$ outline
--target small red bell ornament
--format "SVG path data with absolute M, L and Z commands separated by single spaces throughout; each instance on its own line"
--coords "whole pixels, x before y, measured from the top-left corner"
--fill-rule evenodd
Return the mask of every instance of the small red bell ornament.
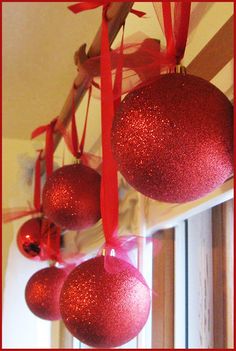
M 60 307 L 62 318 L 66 326 L 72 334 L 82 342 L 90 346 L 100 348 L 108 348 L 120 346 L 135 337 L 140 332 L 147 320 L 150 308 L 150 291 L 143 277 L 137 269 L 125 261 L 115 257 L 109 256 L 110 264 L 115 265 L 116 271 L 112 273 L 105 269 L 104 264 L 104 256 L 98 256 L 82 263 L 73 270 L 68 276 L 61 290 L 60 303 Z
M 67 275 L 67 271 L 63 269 L 52 266 L 47 268 L 42 269 L 34 274 L 29 280 L 26 286 L 25 291 L 25 299 L 28 306 L 32 313 L 38 317 L 44 319 L 52 321 L 61 319 L 59 304 L 59 300 L 61 289 Z
M 101 177 L 95 170 L 80 163 L 81 164 L 66 165 L 56 170 L 47 180 L 43 190 L 42 200 L 43 202 L 43 210 L 46 216 L 53 222 L 64 229 L 77 230 L 81 230 L 89 227 L 96 223 L 101 218 L 100 209 L 100 189 Z
M 223 183 L 233 172 L 233 109 L 232 105 L 225 95 L 212 84 L 201 78 L 191 75 L 179 73 L 162 74 L 155 82 L 130 93 L 124 98 L 119 109 L 114 118 L 111 139 L 113 154 L 117 162 L 119 170 L 128 182 L 137 190 L 148 197 L 165 202 L 176 203 L 182 203 L 195 200 L 211 192 Z

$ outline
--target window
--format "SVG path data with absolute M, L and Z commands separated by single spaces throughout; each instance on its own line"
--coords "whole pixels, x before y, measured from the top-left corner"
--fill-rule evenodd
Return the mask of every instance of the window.
M 161 244 L 161 250 L 155 255 L 152 243 L 146 245 L 140 244 L 136 253 L 136 263 L 154 292 L 152 298 L 152 309 L 147 323 L 139 336 L 120 348 L 228 348 L 233 347 L 233 209 L 233 200 L 229 200 L 212 208 L 201 212 L 185 220 L 179 222 L 175 227 L 157 231 L 153 235 Z M 64 347 L 83 348 L 90 348 L 70 336 Z

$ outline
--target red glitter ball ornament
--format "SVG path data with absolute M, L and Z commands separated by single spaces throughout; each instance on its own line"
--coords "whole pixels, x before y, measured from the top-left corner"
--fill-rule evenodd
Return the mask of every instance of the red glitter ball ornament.
M 31 277 L 26 286 L 25 291 L 25 299 L 28 306 L 32 313 L 39 317 L 43 319 L 50 320 L 57 320 L 61 319 L 59 304 L 59 300 L 60 294 L 61 289 L 67 274 L 65 270 L 54 267 L 48 267 L 37 272 Z
M 137 269 L 128 263 L 115 257 L 109 257 L 113 264 L 118 268 L 118 272 L 114 273 L 107 272 L 104 267 L 104 257 L 101 256 L 91 259 L 81 264 L 71 272 L 65 282 L 61 291 L 60 302 L 60 306 L 62 318 L 66 326 L 72 334 L 82 342 L 91 346 L 101 348 L 117 347 L 127 342 L 136 336 L 140 332 L 147 320 L 150 308 L 150 292 L 143 277 Z
M 224 182 L 233 172 L 233 108 L 231 103 L 221 91 L 209 82 L 196 76 L 173 73 L 162 75 L 153 83 L 136 91 L 129 93 L 122 102 L 119 110 L 114 118 L 112 130 L 112 144 L 113 154 L 118 164 L 118 168 L 127 181 L 138 191 L 151 198 L 162 201 L 174 203 L 188 202 L 199 198 L 214 190 Z
M 41 259 L 41 249 L 42 251 L 41 244 L 41 229 L 42 219 L 41 217 L 39 218 L 32 218 L 28 220 L 22 225 L 18 231 L 17 236 L 17 245 L 20 252 L 26 257 L 30 259 L 39 260 Z
M 56 224 L 66 229 L 77 230 L 81 230 L 89 227 L 96 223 L 101 218 L 100 209 L 100 190 L 101 176 L 94 170 L 81 164 L 65 165 L 57 170 L 49 177 L 44 186 L 42 199 L 43 201 L 43 211 L 48 218 Z

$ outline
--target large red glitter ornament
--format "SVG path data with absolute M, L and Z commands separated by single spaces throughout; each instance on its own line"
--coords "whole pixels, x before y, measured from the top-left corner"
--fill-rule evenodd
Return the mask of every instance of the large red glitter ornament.
M 61 291 L 60 304 L 62 318 L 66 326 L 72 334 L 82 342 L 91 346 L 101 348 L 117 347 L 127 342 L 136 336 L 140 332 L 147 320 L 150 308 L 150 291 L 139 271 L 128 263 L 115 257 L 108 257 L 118 269 L 117 273 L 109 273 L 104 267 L 104 257 L 100 256 L 91 259 L 81 264 L 71 272 L 65 282 Z
M 113 154 L 118 164 L 118 168 L 127 181 L 135 188 L 146 196 L 161 201 L 179 203 L 195 200 L 212 191 L 223 183 L 233 173 L 233 111 L 232 104 L 220 90 L 207 81 L 196 76 L 173 73 L 162 75 L 153 83 L 136 91 L 129 93 L 124 99 L 114 119 L 112 131 L 112 144 Z
M 42 218 L 40 217 L 38 218 L 32 218 L 28 220 L 22 225 L 18 231 L 17 236 L 17 245 L 21 253 L 26 257 L 30 259 L 39 260 L 41 259 L 42 250 L 41 243 L 42 238 L 41 231 Z
M 43 319 L 50 320 L 57 320 L 61 319 L 59 304 L 59 300 L 60 294 L 61 289 L 67 274 L 65 270 L 54 267 L 48 267 L 37 272 L 31 277 L 26 286 L 25 291 L 25 296 L 26 302 L 28 306 L 32 313 L 39 317 Z
M 96 223 L 101 218 L 100 209 L 100 190 L 101 176 L 94 170 L 81 164 L 65 165 L 54 172 L 47 180 L 43 190 L 43 210 L 46 216 L 56 224 L 66 229 L 77 230 L 84 229 Z

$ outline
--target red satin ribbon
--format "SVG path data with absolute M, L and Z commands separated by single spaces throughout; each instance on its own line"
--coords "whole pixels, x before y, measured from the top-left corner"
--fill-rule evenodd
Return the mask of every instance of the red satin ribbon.
M 175 25 L 174 27 L 174 31 L 176 43 L 175 45 L 176 49 L 176 53 L 177 63 L 179 63 L 183 57 L 184 55 L 186 46 L 189 27 L 190 14 L 191 8 L 191 2 L 176 2 L 175 4 L 174 21 Z
M 72 107 L 72 111 L 71 132 L 71 140 L 72 141 L 68 140 L 68 135 L 66 138 L 67 144 L 70 150 L 74 157 L 79 158 L 83 155 L 84 150 L 85 140 L 87 128 L 87 124 L 89 112 L 89 109 L 91 98 L 92 85 L 91 87 L 90 85 L 88 93 L 88 97 L 86 111 L 84 126 L 81 141 L 79 144 L 78 132 L 77 129 L 75 111 L 75 86 L 73 90 Z M 65 133 L 63 133 L 64 135 L 65 137 Z
M 117 66 L 114 84 L 113 91 L 114 106 L 115 112 L 117 109 L 121 101 L 122 81 L 122 72 L 124 64 L 124 57 L 123 53 L 124 43 L 124 33 L 125 25 L 124 23 L 122 30 L 122 35 L 119 53 L 118 56 Z
M 42 220 L 41 235 L 41 246 L 42 244 L 41 259 L 44 260 L 50 260 L 61 263 L 63 262 L 60 252 L 60 247 L 61 229 L 58 227 L 53 223 L 46 220 Z
M 106 6 L 103 7 L 102 26 L 101 53 L 100 70 L 101 68 L 101 114 L 102 136 L 102 151 L 103 155 L 102 172 L 101 195 L 101 211 L 105 238 L 107 243 L 118 235 L 118 198 L 117 193 L 118 189 L 117 172 L 117 167 L 112 155 L 110 135 L 111 135 L 112 122 L 114 114 L 114 108 L 112 84 L 110 50 L 108 32 L 108 24 L 106 16 Z
M 140 18 L 145 16 L 147 14 L 144 12 L 139 10 L 133 9 L 131 9 L 130 12 L 131 13 L 137 16 L 137 17 L 141 17 Z
M 82 2 L 78 3 L 68 6 L 68 9 L 72 11 L 73 13 L 77 14 L 84 11 L 94 9 L 99 7 L 103 5 L 108 6 L 109 6 L 111 2 L 103 1 L 97 1 L 93 2 Z M 131 9 L 130 12 L 131 13 L 139 17 L 142 17 L 146 15 L 146 13 L 145 12 L 133 9 Z
M 45 150 L 46 172 L 48 178 L 52 173 L 53 171 L 53 161 L 54 145 L 53 134 L 55 129 L 56 121 L 57 123 L 57 118 L 56 116 L 48 125 L 44 125 L 37 128 L 33 131 L 31 135 L 31 139 L 35 138 L 40 135 L 44 133 L 46 133 Z
M 83 11 L 94 9 L 103 5 L 108 4 L 110 3 L 106 1 L 95 1 L 93 2 L 82 2 L 78 3 L 68 6 L 68 9 L 74 13 L 77 14 Z
M 165 35 L 167 43 L 167 51 L 170 56 L 175 56 L 177 65 L 179 64 L 184 55 L 187 39 L 189 25 L 191 2 L 174 2 L 174 19 L 172 19 L 171 6 L 171 2 L 162 2 L 162 7 L 164 27 Z
M 76 120 L 75 111 L 76 113 L 75 104 L 75 95 L 76 89 L 75 85 L 73 85 L 72 108 L 72 116 L 70 128 L 70 133 L 63 124 L 58 120 L 56 126 L 57 129 L 61 134 L 69 150 L 73 156 L 77 159 L 81 159 L 83 155 L 86 135 L 87 126 L 89 111 L 90 102 L 91 98 L 92 86 L 89 87 L 88 96 L 85 119 L 81 141 L 79 144 L 79 140 Z
M 78 145 L 79 145 L 78 137 L 78 133 L 76 124 L 75 107 L 75 87 L 73 88 L 72 105 L 72 110 L 71 127 L 71 151 L 73 155 L 75 158 L 79 158 L 80 154 Z
M 87 128 L 87 124 L 89 112 L 90 103 L 91 99 L 92 90 L 92 86 L 90 86 L 89 89 L 88 94 L 88 98 L 86 112 L 84 127 L 82 136 L 80 144 L 80 151 L 82 157 L 84 150 L 85 140 Z
M 171 6 L 170 2 L 163 2 L 162 5 L 163 16 L 165 35 L 167 43 L 167 51 L 170 56 L 176 55 L 175 54 L 175 49 L 173 31 L 172 25 L 171 10 Z

